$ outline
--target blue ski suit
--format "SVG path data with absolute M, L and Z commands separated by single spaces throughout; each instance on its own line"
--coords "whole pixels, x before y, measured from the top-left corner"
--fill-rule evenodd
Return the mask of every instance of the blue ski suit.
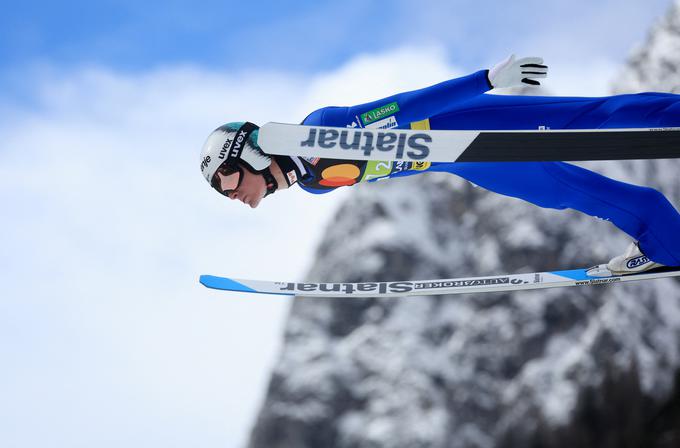
M 383 178 L 405 176 L 431 171 L 452 173 L 493 192 L 522 199 L 545 208 L 561 209 L 570 208 L 611 222 L 639 242 L 644 253 L 654 261 L 669 266 L 680 266 L 680 216 L 671 203 L 657 190 L 614 180 L 574 165 L 562 162 L 479 162 L 445 163 L 354 161 L 323 159 L 304 159 L 309 173 L 299 181 L 302 188 L 313 193 L 324 193 L 340 186 Z M 605 128 L 680 127 L 680 95 L 661 93 L 647 93 L 601 97 L 560 97 L 484 95 L 492 87 L 489 83 L 486 69 L 473 74 L 414 91 L 397 94 L 380 100 L 350 107 L 327 107 L 313 111 L 302 124 L 328 126 L 462 130 L 531 129 L 584 129 Z

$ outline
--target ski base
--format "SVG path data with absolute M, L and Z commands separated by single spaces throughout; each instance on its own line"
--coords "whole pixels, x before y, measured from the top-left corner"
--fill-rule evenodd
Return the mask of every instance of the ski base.
M 588 275 L 589 268 L 571 270 L 479 277 L 415 281 L 342 283 L 305 283 L 234 279 L 203 274 L 200 278 L 200 283 L 209 288 L 228 291 L 275 295 L 338 298 L 397 297 L 419 295 L 442 295 L 487 292 L 504 292 L 522 290 L 577 286 L 605 285 L 616 283 L 680 276 L 680 267 L 664 267 L 641 273 L 626 275 L 613 275 L 605 277 Z

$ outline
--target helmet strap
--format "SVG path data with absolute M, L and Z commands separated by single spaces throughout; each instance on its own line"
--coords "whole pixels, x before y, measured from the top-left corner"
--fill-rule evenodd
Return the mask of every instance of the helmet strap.
M 278 183 L 272 174 L 269 168 L 265 168 L 261 173 L 264 179 L 266 184 L 267 190 L 264 197 L 265 197 L 275 192 L 278 188 Z

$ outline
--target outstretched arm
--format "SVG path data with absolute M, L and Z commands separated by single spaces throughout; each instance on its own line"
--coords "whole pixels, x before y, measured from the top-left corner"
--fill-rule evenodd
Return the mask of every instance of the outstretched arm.
M 450 80 L 422 89 L 397 94 L 379 100 L 350 107 L 330 107 L 317 110 L 308 116 L 302 123 L 312 125 L 343 126 L 379 126 L 384 123 L 388 127 L 405 126 L 412 122 L 423 120 L 443 112 L 458 102 L 465 101 L 496 87 L 501 88 L 524 84 L 536 85 L 540 84 L 535 78 L 546 78 L 547 68 L 541 58 L 524 58 L 517 60 L 513 54 L 490 70 L 482 70 L 467 76 Z
M 466 100 L 484 93 L 492 88 L 487 76 L 488 70 L 482 70 L 467 76 L 449 80 L 426 88 L 401 93 L 378 100 L 348 108 L 346 117 L 351 121 L 359 118 L 361 128 L 393 115 L 399 125 L 406 125 L 412 122 L 419 121 L 444 111 L 453 103 Z

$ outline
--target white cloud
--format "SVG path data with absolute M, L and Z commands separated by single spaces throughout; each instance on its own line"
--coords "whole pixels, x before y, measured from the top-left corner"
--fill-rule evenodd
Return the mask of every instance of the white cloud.
M 567 58 L 549 58 L 545 61 L 550 67 L 549 77 L 544 84 L 549 95 L 568 96 L 604 96 L 610 94 L 610 83 L 621 68 L 621 64 L 615 61 L 601 58 L 585 58 L 577 63 Z
M 330 73 L 321 75 L 312 81 L 300 106 L 302 111 L 309 111 L 326 105 L 347 106 L 368 102 L 400 92 L 417 89 L 465 74 L 446 63 L 447 57 L 445 49 L 441 46 L 417 47 L 401 47 L 389 52 L 378 54 L 365 53 L 359 54 L 349 63 Z

